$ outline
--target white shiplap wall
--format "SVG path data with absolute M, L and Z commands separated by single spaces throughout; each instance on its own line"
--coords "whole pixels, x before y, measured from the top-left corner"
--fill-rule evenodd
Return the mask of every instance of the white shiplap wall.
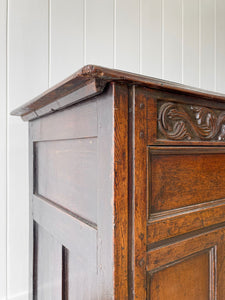
M 225 93 L 225 0 L 0 0 L 0 159 L 0 296 L 0 300 L 27 300 L 28 278 L 28 189 L 27 125 L 18 118 L 8 116 L 10 111 L 66 77 L 85 64 L 95 64 L 112 67 L 179 82 Z

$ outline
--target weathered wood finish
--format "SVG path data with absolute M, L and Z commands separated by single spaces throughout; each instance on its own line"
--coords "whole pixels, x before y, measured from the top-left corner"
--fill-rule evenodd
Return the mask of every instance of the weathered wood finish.
M 33 121 L 30 125 L 31 160 L 34 165 L 33 171 L 34 179 L 33 185 L 31 180 L 32 218 L 35 222 L 33 258 L 34 265 L 33 270 L 33 299 L 54 299 L 56 292 L 59 299 L 98 299 L 99 290 L 103 299 L 113 299 L 113 208 L 111 202 L 113 195 L 113 184 L 112 180 L 113 166 L 113 156 L 111 150 L 113 146 L 113 132 L 112 128 L 113 112 L 113 95 L 114 91 L 111 86 L 106 93 L 97 97 L 93 100 L 37 120 Z M 60 276 L 56 282 L 52 271 L 52 260 L 48 258 L 48 253 L 53 250 L 53 258 L 60 269 Z M 42 251 L 47 253 L 40 259 L 40 246 Z M 58 251 L 54 252 L 55 245 Z M 45 279 L 48 283 L 46 288 Z
M 225 294 L 225 187 L 225 139 L 225 96 L 151 78 L 94 66 L 86 66 L 71 77 L 13 113 L 30 121 L 30 202 L 31 206 L 30 223 L 30 243 L 31 259 L 30 263 L 31 299 L 128 300 L 163 300 L 168 299 L 225 300 Z

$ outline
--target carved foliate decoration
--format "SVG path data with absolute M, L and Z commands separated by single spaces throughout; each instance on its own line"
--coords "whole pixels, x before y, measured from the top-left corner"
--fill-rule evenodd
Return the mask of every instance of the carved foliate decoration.
M 158 112 L 158 124 L 159 134 L 161 138 L 166 138 L 170 140 L 203 140 L 208 141 L 212 140 L 217 141 L 225 141 L 225 111 L 211 109 L 206 107 L 185 104 L 181 104 L 170 102 L 161 102 Z

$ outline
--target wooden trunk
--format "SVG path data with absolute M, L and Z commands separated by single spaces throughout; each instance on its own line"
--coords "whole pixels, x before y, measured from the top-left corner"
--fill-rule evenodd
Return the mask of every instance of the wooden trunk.
M 12 113 L 20 116 L 30 123 L 30 259 L 31 299 L 42 300 L 110 300 L 143 299 L 152 300 L 225 300 L 225 96 L 157 79 L 94 66 L 86 66 L 72 76 Z

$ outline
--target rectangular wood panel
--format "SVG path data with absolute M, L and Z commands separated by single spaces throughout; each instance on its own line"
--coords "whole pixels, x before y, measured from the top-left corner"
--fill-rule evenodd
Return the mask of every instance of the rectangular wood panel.
M 68 258 L 67 256 L 68 261 L 67 274 L 66 274 L 68 282 L 68 292 L 67 292 L 69 300 L 77 299 L 84 300 L 93 300 L 98 299 L 98 291 L 96 287 L 97 286 L 97 269 L 90 265 L 89 259 L 84 257 L 82 259 L 78 256 L 74 255 L 71 251 L 68 251 Z M 96 280 L 93 280 L 94 277 Z M 95 273 L 95 277 L 94 276 Z
M 222 148 L 218 149 L 202 148 L 178 148 L 174 149 L 168 148 L 153 148 L 149 147 L 149 183 L 150 189 L 149 198 L 149 214 L 161 212 L 210 201 L 225 198 L 225 150 Z
M 31 131 L 31 137 L 33 141 L 70 139 L 77 138 L 92 137 L 97 136 L 97 112 L 96 101 L 92 100 L 93 101 L 81 103 L 80 105 L 74 106 L 67 109 L 39 119 L 34 121 L 30 123 Z M 59 101 L 56 102 L 59 103 Z
M 147 252 L 148 296 L 151 300 L 171 299 L 173 300 L 180 299 L 206 299 L 213 300 L 217 299 L 218 291 L 223 292 L 223 287 L 217 285 L 217 280 L 223 280 L 223 272 L 219 271 L 224 264 L 224 241 L 224 227 L 221 228 L 210 230 L 184 238 L 177 239 L 156 247 Z
M 33 213 L 35 222 L 34 241 L 34 294 L 38 294 L 38 299 L 90 299 L 88 300 L 96 299 L 97 295 L 97 230 L 85 224 L 61 209 L 46 201 L 34 196 L 33 199 Z M 56 292 L 58 298 L 53 298 Z M 41 298 L 41 296 L 50 298 Z
M 163 269 L 157 271 L 149 274 L 148 287 L 148 300 L 163 300 L 167 299 L 174 300 L 204 300 L 208 299 L 210 300 L 215 299 L 210 297 L 210 276 L 211 278 L 210 269 L 210 254 L 208 251 L 197 255 L 192 256 Z
M 50 203 L 36 196 L 33 196 L 33 217 L 35 221 L 59 241 L 63 245 L 78 256 L 83 257 L 87 257 L 91 266 L 96 265 L 97 245 L 97 233 L 96 229 L 78 219 L 74 216 Z
M 35 192 L 40 195 L 54 202 L 86 219 L 95 223 L 97 222 L 97 142 L 96 138 L 86 138 L 82 139 L 67 140 L 55 141 L 37 142 L 35 146 L 36 173 L 36 180 L 37 182 Z
M 206 204 L 205 203 L 197 205 L 189 206 L 187 208 L 179 209 L 175 209 L 164 213 L 154 214 L 150 216 L 147 227 L 147 235 L 148 243 L 151 244 L 180 235 L 188 233 L 192 231 L 201 230 L 207 227 L 216 225 L 225 222 L 225 201 L 223 198 L 222 200 L 212 201 Z
M 45 230 L 40 226 L 36 224 L 36 230 L 35 239 L 36 237 L 35 246 L 35 252 L 37 257 L 33 258 L 36 260 L 36 266 L 35 264 L 36 271 L 34 275 L 36 279 L 36 282 L 34 282 L 35 289 L 34 290 L 34 299 L 41 300 L 48 300 L 50 299 L 61 300 L 62 290 L 62 247 L 60 243 L 52 236 Z

